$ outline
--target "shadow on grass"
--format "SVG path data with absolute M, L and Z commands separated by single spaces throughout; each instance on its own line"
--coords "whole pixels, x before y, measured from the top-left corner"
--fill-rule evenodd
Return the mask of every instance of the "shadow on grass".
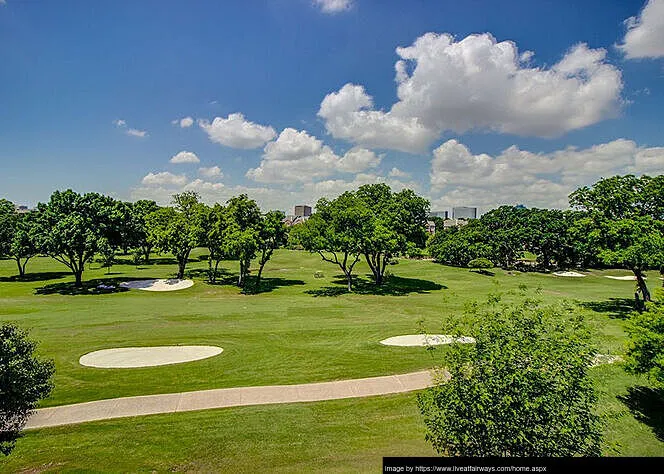
M 372 280 L 363 278 L 355 278 L 353 281 L 353 289 L 352 293 L 367 295 L 394 296 L 404 296 L 413 293 L 423 294 L 442 289 L 447 289 L 446 286 L 427 280 L 391 276 L 379 286 L 374 284 Z M 325 296 L 332 297 L 348 293 L 345 277 L 337 275 L 336 279 L 332 282 L 341 286 L 327 287 L 305 291 L 315 297 Z
M 495 276 L 495 272 L 490 271 L 486 270 L 476 270 L 474 269 L 469 271 L 472 273 L 474 273 L 479 274 L 484 276 L 488 276 L 492 277 Z
M 304 280 L 294 279 L 290 279 L 275 277 L 261 278 L 260 287 L 257 291 L 255 288 L 255 277 L 250 276 L 247 282 L 247 293 L 250 294 L 267 293 L 272 291 L 281 287 L 292 286 L 305 285 Z
M 664 441 L 664 389 L 655 389 L 643 386 L 635 386 L 629 388 L 627 394 L 617 397 L 631 412 L 636 419 L 651 427 L 658 440 Z
M 628 298 L 611 298 L 605 301 L 585 302 L 578 303 L 582 307 L 600 313 L 607 313 L 611 319 L 627 319 L 636 308 L 634 299 Z
M 35 294 L 40 295 L 49 295 L 53 294 L 66 295 L 94 295 L 116 293 L 128 291 L 128 289 L 119 286 L 120 283 L 129 279 L 125 278 L 97 278 L 99 279 L 84 280 L 81 287 L 76 287 L 73 282 L 59 283 L 54 283 L 35 289 Z M 114 288 L 99 288 L 99 285 L 111 286 Z
M 40 273 L 29 273 L 22 277 L 17 275 L 9 277 L 0 277 L 0 282 L 31 282 L 52 280 L 64 278 L 73 274 L 69 272 L 42 272 Z

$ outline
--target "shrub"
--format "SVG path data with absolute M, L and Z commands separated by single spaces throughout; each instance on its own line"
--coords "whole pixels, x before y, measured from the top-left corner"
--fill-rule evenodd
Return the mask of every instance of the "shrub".
M 36 343 L 28 339 L 26 332 L 11 324 L 5 324 L 0 326 L 0 451 L 5 455 L 9 455 L 13 449 L 24 425 L 33 410 L 41 399 L 49 395 L 53 387 L 51 382 L 51 378 L 54 372 L 54 365 L 52 361 L 38 359 L 35 355 Z
M 601 429 L 598 417 L 594 413 L 597 398 L 587 370 L 595 353 L 589 343 L 590 336 L 581 319 L 562 307 L 543 307 L 529 299 L 521 304 L 508 306 L 503 304 L 490 305 L 476 319 L 478 326 L 474 331 L 476 344 L 452 345 L 446 364 L 450 381 L 441 381 L 417 397 L 427 430 L 426 438 L 439 454 L 451 456 L 530 456 L 535 457 L 600 455 Z
M 477 258 L 469 261 L 468 263 L 468 267 L 474 270 L 484 270 L 493 268 L 494 264 L 488 259 L 484 258 Z

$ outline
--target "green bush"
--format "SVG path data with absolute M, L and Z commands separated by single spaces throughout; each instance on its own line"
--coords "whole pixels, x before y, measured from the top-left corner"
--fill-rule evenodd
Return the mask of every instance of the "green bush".
M 445 362 L 448 377 L 442 377 L 438 383 L 417 397 L 427 430 L 426 438 L 438 453 L 448 456 L 530 456 L 535 457 L 600 455 L 601 427 L 595 408 L 597 399 L 588 370 L 595 353 L 589 342 L 590 336 L 581 319 L 563 307 L 545 307 L 534 301 L 528 300 L 518 305 L 492 304 L 482 310 L 468 309 L 473 312 L 482 312 L 472 333 L 476 339 L 476 344 L 453 345 Z
M 494 267 L 494 265 L 489 259 L 483 258 L 475 258 L 477 259 L 473 259 L 468 262 L 468 267 L 472 269 L 477 269 L 481 270 L 490 269 Z
M 54 372 L 54 363 L 49 360 L 39 360 L 35 355 L 36 343 L 28 338 L 26 332 L 11 324 L 5 324 L 0 327 L 0 452 L 8 456 L 13 449 L 22 429 L 30 414 L 40 400 L 49 395 L 53 388 L 51 378 Z

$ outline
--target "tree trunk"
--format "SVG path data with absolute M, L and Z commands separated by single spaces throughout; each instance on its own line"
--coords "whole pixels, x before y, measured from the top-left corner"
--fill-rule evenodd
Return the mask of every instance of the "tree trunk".
M 265 265 L 265 263 L 261 263 L 259 269 L 258 274 L 257 272 L 257 277 L 255 285 L 255 292 L 258 293 L 260 289 L 260 284 L 262 272 Z
M 21 265 L 20 257 L 15 259 L 16 260 L 19 272 L 19 277 L 24 277 L 25 273 L 25 267 Z
M 75 286 L 78 287 L 82 287 L 82 274 L 83 270 L 81 268 L 80 270 L 76 270 L 74 271 L 75 279 Z
M 637 280 L 638 289 L 641 294 L 644 303 L 651 301 L 651 296 L 648 288 L 642 273 L 641 270 L 633 269 L 635 275 Z
M 178 271 L 177 276 L 178 280 L 183 278 L 187 260 L 186 258 L 182 259 L 178 259 Z
M 240 270 L 237 284 L 239 288 L 240 287 L 243 287 L 245 280 L 245 272 L 244 263 L 242 259 L 240 261 Z
M 150 263 L 150 260 L 151 246 L 144 246 L 143 248 L 144 258 L 144 262 L 146 265 Z
M 350 292 L 352 292 L 352 274 L 350 273 L 346 273 L 347 281 L 347 290 Z
M 20 272 L 21 276 L 25 276 L 25 271 L 27 264 L 29 260 L 27 257 L 21 266 Z

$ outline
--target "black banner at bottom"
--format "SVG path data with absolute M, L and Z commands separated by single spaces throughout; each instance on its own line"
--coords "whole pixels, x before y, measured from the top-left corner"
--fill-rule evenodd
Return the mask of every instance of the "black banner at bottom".
M 611 458 L 607 457 L 591 458 L 456 458 L 434 457 L 383 457 L 383 473 L 442 473 L 446 472 L 463 473 L 555 473 L 587 472 L 598 473 L 603 471 L 610 472 L 614 471 L 636 473 L 664 473 L 664 458 L 620 457 Z

